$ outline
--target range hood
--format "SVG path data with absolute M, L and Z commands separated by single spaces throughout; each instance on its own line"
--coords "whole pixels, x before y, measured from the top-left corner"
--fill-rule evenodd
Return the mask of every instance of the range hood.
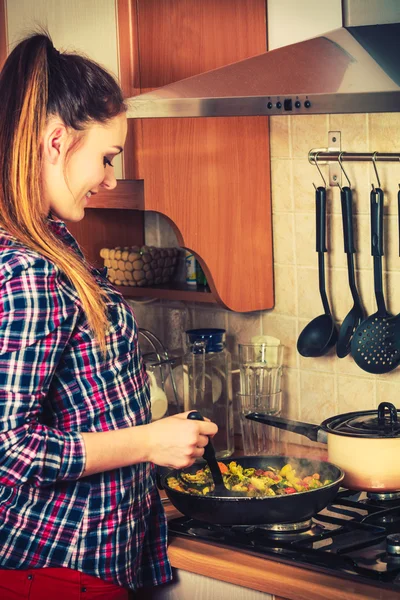
M 298 114 L 385 112 L 400 112 L 400 22 L 387 24 L 343 27 L 305 41 L 282 47 L 242 61 L 173 83 L 153 91 L 129 99 L 128 118 L 244 116 Z

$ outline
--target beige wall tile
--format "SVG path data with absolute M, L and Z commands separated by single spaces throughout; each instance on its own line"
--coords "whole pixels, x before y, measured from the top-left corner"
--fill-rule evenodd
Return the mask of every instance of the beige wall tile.
M 228 332 L 232 339 L 233 344 L 230 348 L 231 352 L 237 354 L 238 350 L 236 346 L 240 343 L 247 343 L 251 342 L 251 337 L 262 334 L 262 315 L 272 311 L 263 311 L 265 312 L 241 313 L 228 312 L 227 318 L 228 322 Z
M 384 272 L 383 276 L 384 280 L 384 290 L 386 293 L 386 298 L 387 310 L 393 314 L 398 314 L 400 311 L 400 273 L 392 271 L 391 273 Z
M 294 249 L 294 217 L 293 213 L 278 213 L 273 215 L 273 238 L 274 260 L 275 263 L 284 264 L 294 264 L 295 260 Z
M 227 329 L 228 325 L 228 311 L 216 305 L 211 308 L 210 307 L 193 304 L 188 305 L 188 328 L 220 328 Z
M 316 220 L 315 213 L 295 213 L 295 247 L 296 265 L 306 266 L 310 267 L 318 265 L 318 256 L 316 250 Z
M 308 162 L 307 155 L 293 160 L 293 192 L 296 215 L 303 212 L 315 212 L 315 190 L 314 185 L 317 187 L 323 185 L 323 182 L 319 173 L 315 166 L 312 165 Z M 328 172 L 327 168 L 322 166 L 321 169 L 325 179 L 328 183 Z
M 128 300 L 128 302 L 134 311 L 139 328 L 147 329 L 160 338 L 163 343 L 165 343 L 164 312 L 162 302 L 158 300 L 154 301 L 142 300 L 138 299 L 138 301 Z
M 370 144 L 369 152 L 377 151 L 380 152 L 390 152 L 395 153 L 399 151 L 400 143 L 400 113 L 374 113 L 368 115 L 369 128 Z
M 283 315 L 294 316 L 297 314 L 296 294 L 296 271 L 294 266 L 287 266 L 275 265 L 274 269 L 275 279 L 275 312 Z
M 323 309 L 319 294 L 318 279 L 318 268 L 298 268 L 298 286 L 297 290 L 298 294 L 298 314 L 299 318 L 303 318 L 309 320 L 323 313 Z
M 312 423 L 317 423 L 337 413 L 337 405 L 335 385 L 335 378 L 332 374 L 327 374 L 322 378 L 320 374 L 310 371 L 302 371 L 300 377 L 300 392 L 301 396 L 300 416 L 302 421 Z
M 399 233 L 398 220 L 397 216 L 387 216 L 384 220 L 384 232 L 385 238 L 384 249 L 386 257 L 386 268 L 390 271 L 396 271 L 400 270 L 399 243 Z M 399 311 L 400 309 L 400 302 L 399 304 Z
M 341 131 L 341 142 L 342 148 L 349 152 L 368 152 L 367 131 L 368 122 L 366 114 L 337 114 L 329 116 L 329 131 Z
M 376 383 L 373 377 L 365 378 L 360 378 L 338 375 L 337 380 L 338 408 L 338 413 L 343 413 L 364 410 L 371 410 L 375 407 L 376 401 Z
M 358 215 L 355 223 L 354 232 L 354 238 L 356 253 L 355 257 L 356 267 L 359 269 L 366 269 L 368 270 L 372 268 L 373 260 L 371 256 L 371 245 L 370 222 L 370 214 L 366 215 Z
M 282 377 L 282 392 L 283 390 L 282 409 L 281 414 L 285 417 L 297 420 L 300 416 L 300 374 L 297 369 L 285 368 Z
M 307 157 L 310 150 L 316 148 L 323 148 L 327 146 L 328 140 L 329 120 L 327 115 L 300 115 L 291 119 L 292 141 L 292 150 L 294 158 L 303 158 Z
M 263 335 L 269 335 L 278 338 L 285 347 L 284 354 L 284 363 L 285 367 L 297 368 L 297 352 L 296 348 L 297 338 L 296 317 L 286 317 L 281 315 L 277 315 L 274 311 L 267 311 L 261 313 L 262 331 Z
M 168 350 L 184 348 L 184 332 L 190 327 L 189 322 L 189 313 L 188 306 L 183 303 L 163 303 L 164 327 L 164 342 Z
M 293 202 L 292 179 L 291 175 L 292 169 L 292 161 L 288 160 L 278 160 L 276 159 L 271 161 L 271 184 L 272 206 L 273 213 L 277 213 L 281 212 L 286 213 L 289 211 L 293 210 Z
M 275 117 L 270 117 L 270 135 L 271 157 L 274 158 L 287 158 L 291 157 L 290 128 L 290 116 L 277 116 Z
M 400 178 L 400 162 L 381 162 L 377 161 L 377 167 L 378 173 L 381 184 L 381 187 L 384 193 L 384 208 L 385 214 L 398 215 L 398 208 L 397 195 L 399 190 Z M 370 177 L 370 182 L 377 186 L 377 179 L 372 166 L 368 165 Z M 371 190 L 371 184 L 368 189 Z
M 380 402 L 390 402 L 398 408 L 400 407 L 399 396 L 400 398 L 400 378 L 397 382 L 378 380 L 376 384 L 376 402 L 372 408 L 377 408 Z

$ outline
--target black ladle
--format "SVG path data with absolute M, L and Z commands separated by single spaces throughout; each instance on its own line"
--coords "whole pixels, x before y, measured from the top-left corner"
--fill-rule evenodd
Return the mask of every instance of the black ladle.
M 326 243 L 326 189 L 323 187 L 318 187 L 315 194 L 316 210 L 316 249 L 318 253 L 319 285 L 320 295 L 325 313 L 313 319 L 303 330 L 298 338 L 297 349 L 300 354 L 305 357 L 318 357 L 327 354 L 337 341 L 338 334 L 330 309 L 325 287 L 325 274 L 324 253 L 327 252 Z
M 214 483 L 215 488 L 213 494 L 219 496 L 240 496 L 241 494 L 229 490 L 224 484 L 223 478 L 215 454 L 214 448 L 210 438 L 209 439 L 208 443 L 204 449 L 204 458 L 209 466 Z M 187 416 L 188 419 L 204 421 L 203 416 L 197 411 L 191 411 Z
M 352 308 L 345 318 L 340 328 L 336 349 L 337 356 L 342 359 L 349 354 L 351 349 L 351 340 L 355 331 L 362 321 L 364 317 L 364 312 L 357 289 L 355 280 L 354 261 L 353 255 L 355 251 L 353 235 L 352 195 L 351 188 L 346 186 L 341 189 L 341 198 L 344 244 L 344 250 L 347 256 L 348 277 L 349 285 L 354 303 Z

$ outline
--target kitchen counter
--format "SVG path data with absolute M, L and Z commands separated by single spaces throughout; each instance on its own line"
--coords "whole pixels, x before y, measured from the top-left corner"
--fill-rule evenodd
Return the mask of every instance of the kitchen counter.
M 273 595 L 276 599 L 301 600 L 400 600 L 400 593 L 363 583 L 357 583 L 351 580 L 277 562 L 264 557 L 257 556 L 213 544 L 182 537 L 171 537 L 169 544 L 169 556 L 173 567 L 188 572 Z M 301 457 L 322 460 L 326 459 L 326 449 L 316 444 L 311 447 L 277 443 L 268 453 Z M 177 517 L 181 514 L 166 500 L 165 506 L 168 519 Z

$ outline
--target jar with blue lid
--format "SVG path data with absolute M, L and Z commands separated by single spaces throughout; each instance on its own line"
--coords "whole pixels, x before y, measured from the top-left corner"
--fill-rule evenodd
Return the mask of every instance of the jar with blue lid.
M 213 439 L 213 443 L 218 458 L 228 457 L 233 453 L 234 447 L 233 412 L 231 361 L 230 353 L 226 348 L 226 333 L 225 329 L 207 328 L 186 330 L 186 341 L 188 350 L 183 359 L 184 381 L 184 402 L 185 410 L 198 410 L 204 416 L 216 423 L 219 431 Z

